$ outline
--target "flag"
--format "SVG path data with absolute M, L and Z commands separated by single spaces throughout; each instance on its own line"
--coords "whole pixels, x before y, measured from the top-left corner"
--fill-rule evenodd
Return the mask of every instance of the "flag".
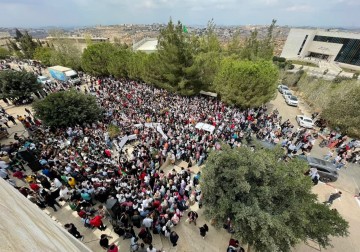
M 183 26 L 183 31 L 184 33 L 188 33 L 187 27 L 184 25 Z

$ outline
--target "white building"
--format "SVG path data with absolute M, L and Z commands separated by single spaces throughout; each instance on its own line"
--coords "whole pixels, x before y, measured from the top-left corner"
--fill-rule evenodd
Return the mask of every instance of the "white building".
M 133 50 L 136 51 L 141 51 L 147 53 L 152 53 L 157 51 L 158 40 L 154 38 L 144 38 L 138 42 L 133 44 Z
M 334 63 L 339 66 L 342 67 L 358 70 L 360 69 L 360 34 L 356 33 L 341 32 L 326 30 L 298 29 L 291 29 L 281 54 L 281 57 L 289 59 L 302 59 L 315 58 L 327 61 L 327 62 Z

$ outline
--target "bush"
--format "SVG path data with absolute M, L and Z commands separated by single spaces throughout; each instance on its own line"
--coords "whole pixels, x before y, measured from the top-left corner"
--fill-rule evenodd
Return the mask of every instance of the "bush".
M 41 84 L 38 83 L 36 77 L 33 73 L 24 71 L 17 71 L 10 70 L 6 71 L 0 71 L 0 98 L 9 98 L 30 97 L 34 93 L 41 90 Z
M 48 95 L 45 99 L 36 102 L 33 107 L 35 111 L 35 115 L 42 120 L 45 125 L 57 128 L 79 125 L 86 123 L 90 123 L 94 122 L 98 120 L 102 117 L 102 109 L 98 105 L 94 96 L 81 93 L 74 90 L 59 92 Z

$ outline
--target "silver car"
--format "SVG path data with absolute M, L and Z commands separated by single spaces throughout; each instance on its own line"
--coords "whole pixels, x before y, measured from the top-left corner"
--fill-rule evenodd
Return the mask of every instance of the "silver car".
M 278 85 L 278 91 L 282 94 L 284 90 L 289 90 L 289 88 L 287 86 L 283 85 Z

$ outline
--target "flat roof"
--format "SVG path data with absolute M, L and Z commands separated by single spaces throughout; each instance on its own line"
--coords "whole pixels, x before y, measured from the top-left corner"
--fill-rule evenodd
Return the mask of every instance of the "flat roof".
M 48 68 L 63 72 L 72 70 L 72 69 L 65 67 L 57 65 L 58 66 L 53 66 Z
M 158 40 L 156 39 L 154 40 L 148 40 L 146 41 L 137 48 L 134 50 L 145 51 L 156 51 L 157 49 Z

